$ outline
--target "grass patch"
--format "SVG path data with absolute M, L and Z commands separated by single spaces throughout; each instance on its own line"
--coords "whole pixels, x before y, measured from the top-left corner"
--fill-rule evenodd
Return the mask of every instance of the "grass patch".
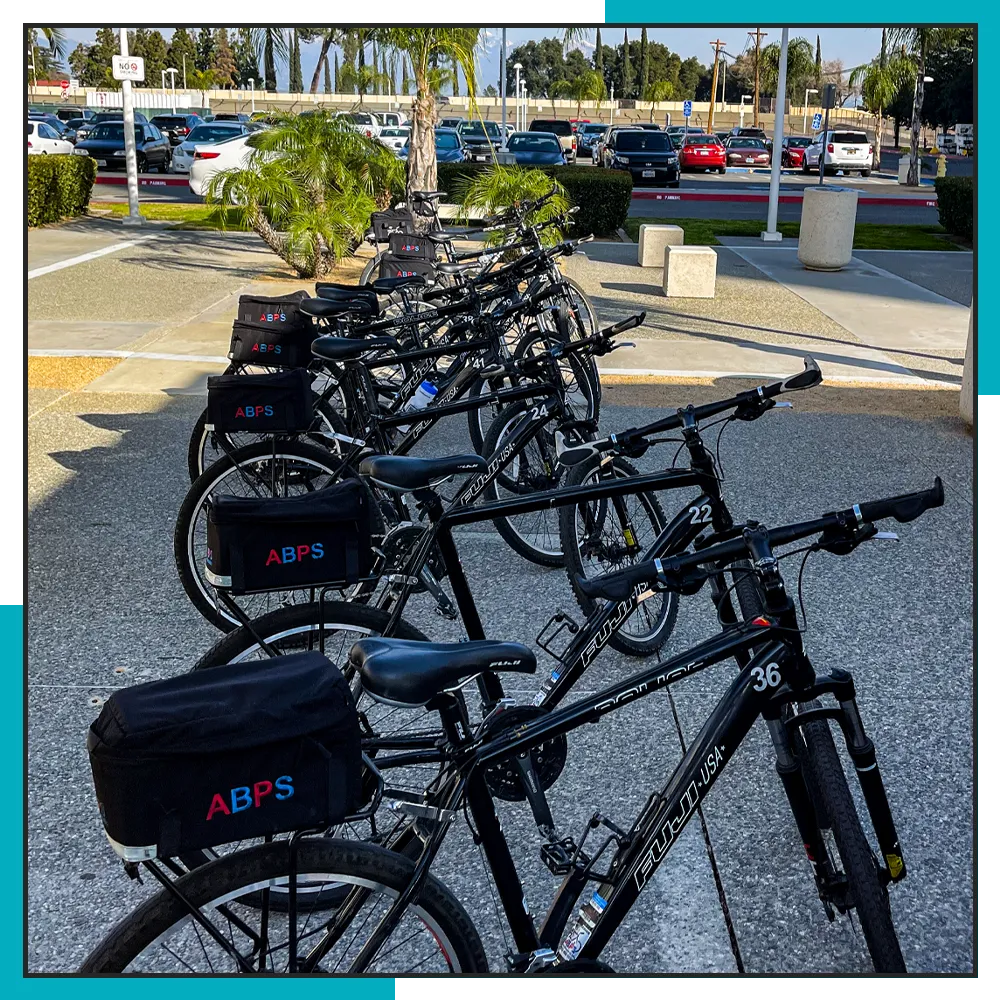
M 140 214 L 148 220 L 176 222 L 181 229 L 217 229 L 221 228 L 213 220 L 216 207 L 212 205 L 200 204 L 145 202 L 140 204 Z M 101 202 L 91 201 L 90 208 L 110 210 L 112 217 L 124 217 L 128 215 L 128 204 L 120 202 Z M 230 208 L 225 210 L 227 228 L 237 230 L 246 230 L 237 221 L 235 209 Z
M 855 227 L 854 250 L 941 250 L 948 251 L 965 249 L 961 242 L 954 240 L 940 225 L 898 225 L 867 223 L 857 223 Z M 641 217 L 629 217 L 624 227 L 631 239 L 637 241 L 640 224 L 671 224 L 683 227 L 686 245 L 719 245 L 718 236 L 758 237 L 765 226 L 764 221 L 750 220 L 675 219 Z M 777 228 L 782 235 L 789 238 L 798 238 L 800 222 L 779 222 Z

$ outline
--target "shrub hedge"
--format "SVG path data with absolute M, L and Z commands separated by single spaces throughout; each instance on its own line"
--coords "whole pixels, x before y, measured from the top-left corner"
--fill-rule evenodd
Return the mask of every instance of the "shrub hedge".
M 27 209 L 29 226 L 37 226 L 57 221 L 66 217 L 82 215 L 86 212 L 97 171 L 97 162 L 91 156 L 68 155 L 36 155 L 27 157 Z
M 945 177 L 935 179 L 940 224 L 950 233 L 972 240 L 974 229 L 974 183 L 972 177 Z
M 592 234 L 599 236 L 615 236 L 627 217 L 631 202 L 632 184 L 630 175 L 622 171 L 576 166 L 537 167 L 550 175 L 563 185 L 570 199 L 580 210 L 576 215 L 572 235 L 577 237 Z M 488 167 L 468 164 L 438 164 L 438 188 L 447 193 L 447 202 L 456 201 L 459 178 Z

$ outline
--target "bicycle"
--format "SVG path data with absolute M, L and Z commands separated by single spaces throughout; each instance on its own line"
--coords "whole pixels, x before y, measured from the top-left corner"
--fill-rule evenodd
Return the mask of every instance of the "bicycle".
M 710 794 L 757 718 L 764 718 L 775 749 L 778 770 L 828 916 L 856 912 L 875 972 L 906 972 L 889 905 L 888 887 L 906 877 L 905 862 L 872 741 L 864 729 L 852 677 L 843 669 L 817 676 L 804 648 L 796 607 L 784 584 L 774 549 L 818 536 L 805 548 L 844 556 L 880 533 L 873 522 L 890 518 L 906 523 L 943 504 L 943 486 L 938 478 L 932 489 L 862 504 L 808 521 L 774 528 L 748 522 L 690 554 L 651 560 L 581 585 L 590 595 L 621 599 L 642 585 L 692 593 L 733 560 L 748 559 L 763 597 L 765 614 L 563 708 L 506 729 L 471 723 L 458 689 L 473 679 L 496 672 L 530 674 L 537 668 L 532 651 L 513 643 L 422 644 L 383 638 L 358 641 L 350 655 L 365 690 L 377 698 L 438 713 L 445 738 L 436 744 L 442 772 L 421 798 L 376 786 L 370 809 L 383 794 L 405 819 L 393 834 L 391 858 L 378 847 L 295 835 L 289 841 L 240 851 L 172 881 L 169 867 L 149 856 L 128 862 L 134 874 L 140 862 L 165 888 L 115 927 L 84 964 L 84 972 L 140 971 L 179 961 L 190 971 L 215 957 L 227 970 L 305 973 L 412 971 L 415 963 L 437 958 L 441 972 L 487 972 L 486 953 L 466 911 L 429 871 L 454 820 L 464 814 L 481 846 L 514 944 L 505 960 L 514 973 L 612 971 L 600 962 L 601 952 L 651 879 L 701 802 Z M 538 773 L 549 749 L 575 729 L 738 653 L 749 657 L 670 776 L 627 828 L 596 812 L 579 839 L 560 835 L 549 809 Z M 561 884 L 540 927 L 527 909 L 518 872 L 496 813 L 490 772 L 512 773 L 520 780 L 542 838 L 541 859 Z M 862 828 L 839 761 L 810 735 L 833 720 L 841 726 L 879 849 L 876 857 Z M 350 888 L 336 902 L 297 908 L 298 884 L 315 885 L 317 880 Z M 271 913 L 266 886 L 285 886 L 288 906 Z M 421 928 L 428 929 L 426 954 L 401 949 Z M 823 696 L 833 696 L 837 706 L 811 707 Z M 586 842 L 597 830 L 604 841 L 596 847 Z M 157 946 L 173 933 L 166 956 Z M 833 831 L 830 845 L 822 834 L 823 822 Z M 393 762 L 379 759 L 383 779 Z

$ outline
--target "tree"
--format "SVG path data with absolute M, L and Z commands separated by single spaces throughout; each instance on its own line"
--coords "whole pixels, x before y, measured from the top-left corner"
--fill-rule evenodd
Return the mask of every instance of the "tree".
M 254 47 L 258 57 L 258 62 L 263 64 L 263 89 L 272 92 L 277 90 L 276 70 L 278 61 L 286 61 L 288 57 L 288 48 L 285 33 L 281 28 L 254 28 L 253 30 Z
M 545 203 L 528 216 L 527 224 L 535 225 L 555 219 L 569 211 L 570 203 L 564 187 L 543 170 L 495 164 L 486 170 L 475 172 L 460 188 L 462 211 L 467 218 L 473 209 L 478 209 L 477 215 L 502 213 L 527 201 L 543 199 Z M 552 246 L 563 238 L 556 225 L 544 230 L 543 241 Z M 499 234 L 491 234 L 495 240 Z
M 577 102 L 576 117 L 581 117 L 582 106 L 584 102 L 596 104 L 599 108 L 601 102 L 606 98 L 606 93 L 603 78 L 594 70 L 590 70 L 568 83 L 565 92 Z
M 413 109 L 407 166 L 407 194 L 420 190 L 435 190 L 437 186 L 437 167 L 434 137 L 434 129 L 437 119 L 436 94 L 441 82 L 440 72 L 432 72 L 432 56 L 457 59 L 463 71 L 471 93 L 475 94 L 475 57 L 481 29 L 428 27 L 386 29 L 386 40 L 408 58 L 415 78 L 416 90 Z
M 247 166 L 222 171 L 213 177 L 206 200 L 220 207 L 215 217 L 225 227 L 230 212 L 244 226 L 253 229 L 273 252 L 290 264 L 301 278 L 320 278 L 328 274 L 340 259 L 359 244 L 374 210 L 387 207 L 402 189 L 402 165 L 396 156 L 379 141 L 362 135 L 327 111 L 304 116 L 281 114 L 270 128 L 253 134 L 246 143 L 252 149 Z
M 500 96 L 496 86 L 490 83 L 485 89 L 484 96 L 492 98 L 496 98 Z
M 787 52 L 786 94 L 790 100 L 804 91 L 807 85 L 811 83 L 814 72 L 814 62 L 812 45 L 803 37 L 795 37 L 789 41 Z M 763 48 L 761 52 L 761 68 L 760 72 L 762 92 L 776 97 L 780 56 L 780 43 L 774 42 Z
M 94 44 L 87 48 L 84 72 L 80 78 L 86 85 L 105 90 L 119 90 L 121 85 L 119 81 L 114 80 L 111 69 L 112 58 L 120 52 L 120 41 L 111 27 L 99 27 L 96 32 Z
M 343 57 L 341 68 L 341 81 L 337 88 L 337 93 L 352 93 L 351 72 L 356 67 L 357 49 L 357 33 L 348 29 L 343 35 L 341 44 Z
M 603 81 L 605 79 L 603 59 L 603 47 L 600 28 L 598 27 L 596 31 L 594 59 L 594 69 L 600 75 Z
M 974 92 L 973 60 L 974 33 L 972 29 L 958 29 L 954 37 L 946 39 L 945 43 L 930 50 L 927 61 L 927 75 L 931 76 L 934 82 L 926 88 L 923 109 L 923 117 L 926 122 L 940 129 L 946 129 L 958 123 L 973 122 Z
M 820 34 L 817 35 L 815 51 L 814 74 L 814 78 L 813 85 L 816 90 L 820 89 L 821 85 L 823 70 L 823 66 L 821 54 L 821 49 Z
M 224 89 L 230 89 L 239 82 L 235 59 L 229 43 L 228 32 L 225 27 L 216 29 L 214 40 L 214 60 L 211 68 L 214 72 L 217 81 L 216 85 Z
M 640 96 L 644 94 L 649 84 L 648 42 L 647 28 L 644 26 L 641 30 L 639 71 L 638 76 L 638 93 Z
M 393 84 L 390 77 L 387 56 L 384 48 L 381 54 L 381 72 L 383 91 L 387 96 L 394 92 Z
M 659 80 L 649 85 L 642 98 L 651 103 L 650 118 L 651 124 L 654 120 L 654 115 L 658 104 L 664 101 L 670 100 L 674 94 L 673 84 L 669 81 L 663 80 Z
M 377 46 L 377 29 L 372 29 L 371 45 L 372 57 L 372 66 L 375 71 L 379 71 L 379 54 Z M 381 95 L 383 89 L 381 80 L 376 84 L 373 93 Z
M 214 64 L 215 50 L 215 43 L 212 29 L 208 27 L 202 27 L 198 35 L 196 60 L 195 65 L 198 70 L 203 71 L 211 69 Z
M 888 29 L 883 28 L 880 55 L 869 64 L 853 69 L 849 81 L 850 87 L 860 86 L 860 94 L 865 108 L 875 115 L 873 146 L 873 168 L 877 170 L 881 164 L 883 120 L 889 107 L 901 90 L 907 90 L 912 87 L 914 68 L 912 60 L 900 50 L 888 51 Z
M 621 62 L 620 89 L 620 94 L 622 98 L 630 98 L 633 96 L 634 78 L 629 51 L 629 45 L 626 27 L 624 34 L 623 52 Z
M 707 75 L 709 71 L 700 63 L 696 57 L 690 57 L 681 62 L 678 68 L 677 79 L 675 86 L 676 99 L 696 99 L 703 80 Z M 710 87 L 710 77 L 707 81 L 706 94 L 707 100 L 707 91 Z
M 304 88 L 302 73 L 300 42 L 298 29 L 293 28 L 290 33 L 289 80 L 289 92 L 296 94 L 302 93 Z
M 334 93 L 342 93 L 341 84 L 341 74 L 338 54 L 335 51 L 334 58 Z
M 411 83 L 408 72 L 408 66 L 406 54 L 401 55 L 402 63 L 402 70 L 401 93 L 404 95 L 408 96 L 410 92 Z
M 172 34 L 167 53 L 167 63 L 179 71 L 178 81 L 186 88 L 188 84 L 184 74 L 197 68 L 197 46 L 186 28 L 176 28 Z
M 259 67 L 251 29 L 240 28 L 233 43 L 233 56 L 237 83 L 242 86 L 246 86 L 249 80 L 254 80 L 256 85 L 260 80 Z
M 300 29 L 300 37 L 307 42 L 319 39 L 321 43 L 320 53 L 312 76 L 309 93 L 317 93 L 321 68 L 325 66 L 328 73 L 328 59 L 330 47 L 342 37 L 343 33 L 339 28 L 328 27 L 317 29 Z
M 324 60 L 324 94 L 332 94 L 332 89 L 331 76 L 328 56 Z
M 142 55 L 145 61 L 146 86 L 156 86 L 161 80 L 161 71 L 169 67 L 175 68 L 179 71 L 176 76 L 176 84 L 179 88 L 183 83 L 180 72 L 181 68 L 167 61 L 168 51 L 166 41 L 158 30 L 145 31 Z M 138 36 L 141 29 L 137 29 L 136 35 Z

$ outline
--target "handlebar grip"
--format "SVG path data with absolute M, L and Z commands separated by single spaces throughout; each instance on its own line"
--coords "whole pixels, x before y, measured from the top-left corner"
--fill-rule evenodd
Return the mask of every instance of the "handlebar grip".
M 916 519 L 929 509 L 943 506 L 944 502 L 943 484 L 940 477 L 935 477 L 934 486 L 929 489 L 882 500 L 857 505 L 854 509 L 856 518 L 860 514 L 860 521 L 871 522 L 890 517 L 901 523 L 905 523 Z
M 576 573 L 574 579 L 578 590 L 585 596 L 592 599 L 600 598 L 621 601 L 628 597 L 638 585 L 651 583 L 657 579 L 658 570 L 654 560 L 639 563 L 600 577 L 588 579 Z
M 781 381 L 765 387 L 764 396 L 768 398 L 787 392 L 810 388 L 821 383 L 823 379 L 822 373 L 818 365 L 810 355 L 806 355 L 804 359 L 804 370 Z
M 602 336 L 614 336 L 640 326 L 644 323 L 647 313 L 644 311 L 639 314 L 622 321 L 602 331 Z

